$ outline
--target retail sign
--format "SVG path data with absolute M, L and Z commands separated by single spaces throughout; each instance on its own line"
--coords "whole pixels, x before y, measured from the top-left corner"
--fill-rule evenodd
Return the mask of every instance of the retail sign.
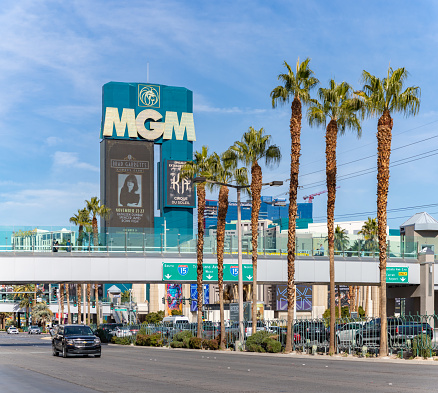
M 409 283 L 408 269 L 410 268 L 406 267 L 388 267 L 387 265 L 386 272 L 386 282 L 389 283 L 405 283 L 405 284 Z
M 197 281 L 197 263 L 163 263 L 163 281 L 167 281 L 171 282 L 178 281 Z M 203 282 L 218 282 L 218 269 L 217 264 L 203 264 Z M 223 280 L 229 282 L 238 282 L 238 266 L 235 264 L 224 264 L 223 276 Z M 243 282 L 251 282 L 253 278 L 253 269 L 252 264 L 243 264 Z
M 195 200 L 195 196 L 193 184 L 191 179 L 181 179 L 180 174 L 182 168 L 188 161 L 166 160 L 165 166 L 166 170 L 166 176 L 165 203 L 166 207 L 175 207 L 194 208 L 196 207 Z

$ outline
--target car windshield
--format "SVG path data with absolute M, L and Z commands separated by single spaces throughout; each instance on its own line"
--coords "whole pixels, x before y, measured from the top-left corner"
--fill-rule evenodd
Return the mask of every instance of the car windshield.
M 94 335 L 90 327 L 86 326 L 67 326 L 69 327 L 65 327 L 65 335 L 90 335 L 90 336 Z

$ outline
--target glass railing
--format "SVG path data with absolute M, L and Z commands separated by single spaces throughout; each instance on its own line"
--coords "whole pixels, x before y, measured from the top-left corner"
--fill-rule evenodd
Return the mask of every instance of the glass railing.
M 178 233 L 178 229 L 172 229 L 164 233 L 148 228 L 110 228 L 105 232 L 93 233 L 85 230 L 80 235 L 76 226 L 70 227 L 0 227 L 0 252 L 18 252 L 87 253 L 137 253 L 141 254 L 154 253 L 195 254 L 197 249 L 197 237 L 190 234 Z M 387 258 L 417 258 L 418 252 L 427 246 L 433 250 L 438 249 L 438 239 L 432 238 L 387 236 Z M 348 235 L 348 237 L 335 239 L 335 257 L 343 257 L 378 258 L 379 254 L 377 241 L 365 241 L 361 235 Z M 258 255 L 268 255 L 287 256 L 287 231 L 280 232 L 270 227 L 267 231 L 259 232 L 258 239 Z M 328 247 L 327 236 L 320 234 L 297 234 L 296 241 L 296 256 L 328 257 Z M 228 255 L 237 255 L 238 251 L 237 235 L 235 231 L 227 231 L 224 242 L 224 253 Z M 206 231 L 204 238 L 204 254 L 217 254 L 217 243 L 214 231 Z M 251 232 L 247 231 L 242 233 L 242 254 L 247 255 L 252 253 Z

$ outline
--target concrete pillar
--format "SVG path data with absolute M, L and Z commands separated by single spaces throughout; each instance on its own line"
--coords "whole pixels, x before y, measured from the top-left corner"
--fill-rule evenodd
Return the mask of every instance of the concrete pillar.
M 323 314 L 328 307 L 328 285 L 312 285 L 312 318 L 321 318 Z
M 413 296 L 418 296 L 420 299 L 420 315 L 432 315 L 434 311 L 434 252 L 428 248 L 424 251 L 420 252 L 418 256 L 418 261 L 420 265 L 420 284 L 415 292 Z

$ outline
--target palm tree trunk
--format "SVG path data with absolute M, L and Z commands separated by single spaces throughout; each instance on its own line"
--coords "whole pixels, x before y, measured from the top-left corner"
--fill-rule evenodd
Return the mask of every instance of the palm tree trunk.
M 338 296 L 338 314 L 339 318 L 342 318 L 342 312 L 341 295 L 340 287 L 338 284 L 337 288 Z
M 386 269 L 387 259 L 386 250 L 387 246 L 386 241 L 387 211 L 387 203 L 389 183 L 389 169 L 391 149 L 391 145 L 393 121 L 388 110 L 385 110 L 381 117 L 379 118 L 377 130 L 378 152 L 377 166 L 378 170 L 377 179 L 378 183 L 377 192 L 377 213 L 378 229 L 380 272 L 380 311 L 381 325 L 380 348 L 379 356 L 386 356 L 388 351 L 387 332 L 386 288 Z
M 368 311 L 369 305 L 369 295 L 370 287 L 368 286 L 366 286 L 366 291 L 365 308 L 365 317 L 368 317 L 369 315 Z
M 87 321 L 87 325 L 90 325 L 91 317 L 91 284 L 87 284 L 87 300 L 88 308 Z
M 60 284 L 60 297 L 59 295 L 60 301 L 60 316 L 61 322 L 63 325 L 64 321 L 64 288 L 64 284 Z
M 228 188 L 225 186 L 221 186 L 219 196 L 219 200 L 217 220 L 217 252 L 218 274 L 219 299 L 220 311 L 220 348 L 225 349 L 226 340 L 225 335 L 224 310 L 224 299 L 223 276 L 223 266 L 224 248 L 225 230 L 225 226 L 226 216 L 228 208 Z
M 287 333 L 286 338 L 285 353 L 290 353 L 292 350 L 292 336 L 293 338 L 292 324 L 294 316 L 295 298 L 295 293 L 294 289 L 295 283 L 295 263 L 296 237 L 297 194 L 298 188 L 299 161 L 301 148 L 300 139 L 301 130 L 302 110 L 301 101 L 296 95 L 291 106 L 292 114 L 290 122 L 291 144 L 291 165 L 290 180 L 289 203 L 289 224 L 288 228 L 287 257 L 288 274 L 287 291 L 288 306 L 287 317 Z
M 79 225 L 78 236 L 78 244 L 80 248 L 79 247 L 79 251 L 82 251 L 83 232 L 83 225 Z
M 67 323 L 70 324 L 72 323 L 71 316 L 70 301 L 70 297 L 69 284 L 67 283 L 65 287 L 66 291 L 66 296 L 67 308 L 67 312 L 68 316 L 67 319 Z
M 334 216 L 336 193 L 336 156 L 337 134 L 337 124 L 335 120 L 331 120 L 327 126 L 326 135 L 326 177 L 328 193 L 327 206 L 327 221 L 328 239 L 329 261 L 330 283 L 330 335 L 329 354 L 332 355 L 335 351 L 335 322 L 336 318 L 335 311 L 335 281 L 334 252 Z
M 77 323 L 80 324 L 81 324 L 82 320 L 82 314 L 81 316 L 82 306 L 81 304 L 82 300 L 82 284 L 77 284 L 77 294 L 78 304 L 77 302 L 78 312 Z
M 96 250 L 98 251 L 99 242 L 98 241 L 98 224 L 97 219 L 94 215 L 92 220 L 93 238 L 93 242 L 94 250 Z
M 356 286 L 356 306 L 355 310 L 358 314 L 359 308 L 360 299 L 359 297 L 360 291 L 360 287 L 358 286 Z
M 205 200 L 205 184 L 200 184 L 197 186 L 198 208 L 198 226 L 197 249 L 197 337 L 202 339 L 202 319 L 203 297 L 203 257 L 204 235 L 204 222 Z
M 100 324 L 100 315 L 99 306 L 98 289 L 98 284 L 96 283 L 94 284 L 95 288 L 95 301 L 96 319 L 96 324 L 98 328 Z
M 258 299 L 257 280 L 257 269 L 258 247 L 258 220 L 261 201 L 262 175 L 262 171 L 256 160 L 254 161 L 251 168 L 251 172 L 252 176 L 251 183 L 252 210 L 251 215 L 251 225 L 252 237 L 251 241 L 252 245 L 252 254 L 253 276 L 252 311 L 252 334 L 256 334 L 257 318 L 257 303 Z
M 354 288 L 353 286 L 349 286 L 349 310 L 350 316 L 351 318 L 351 313 L 354 312 L 354 300 L 355 302 L 354 295 Z

